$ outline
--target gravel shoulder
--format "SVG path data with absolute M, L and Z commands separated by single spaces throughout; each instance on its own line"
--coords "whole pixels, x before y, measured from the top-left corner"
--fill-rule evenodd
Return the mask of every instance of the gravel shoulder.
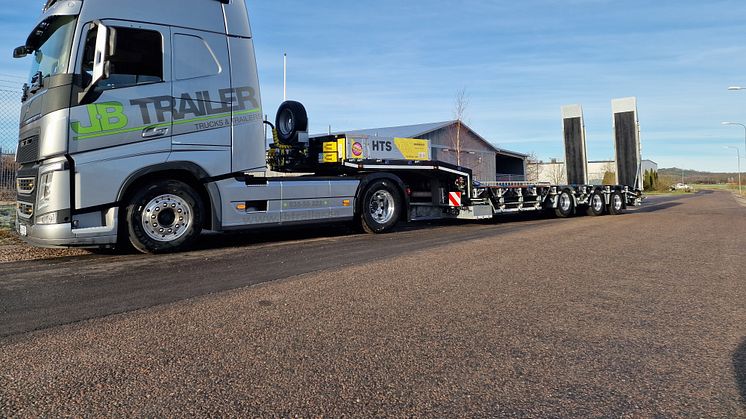
M 92 254 L 88 251 L 83 249 L 52 249 L 33 247 L 28 245 L 21 241 L 14 232 L 6 229 L 0 229 L 0 264 L 6 263 L 26 261 L 52 259 L 87 255 Z
M 0 202 L 0 264 L 4 263 L 45 259 L 85 255 L 90 254 L 88 251 L 79 249 L 48 249 L 32 247 L 23 242 L 14 230 L 15 216 L 15 207 L 13 203 L 7 202 Z
M 734 194 L 734 197 L 737 202 L 741 205 L 745 207 L 746 207 L 746 196 L 738 194 Z

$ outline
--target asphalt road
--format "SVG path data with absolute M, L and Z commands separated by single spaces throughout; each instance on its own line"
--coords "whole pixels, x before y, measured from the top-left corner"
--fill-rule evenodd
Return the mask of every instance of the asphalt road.
M 590 417 L 746 417 L 746 209 L 726 193 L 702 193 L 692 196 L 653 198 L 645 207 L 620 217 L 552 219 L 506 217 L 499 223 L 467 223 L 409 227 L 385 236 L 349 235 L 343 227 L 206 237 L 197 251 L 172 256 L 94 256 L 0 265 L 0 416 L 263 416 Z

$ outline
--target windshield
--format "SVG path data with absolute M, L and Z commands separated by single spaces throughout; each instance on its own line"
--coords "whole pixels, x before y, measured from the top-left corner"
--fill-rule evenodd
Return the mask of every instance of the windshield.
M 34 51 L 33 55 L 34 59 L 29 77 L 30 81 L 37 73 L 42 72 L 42 78 L 59 74 L 66 71 L 69 61 L 72 49 L 72 41 L 74 33 L 76 21 L 76 17 L 72 16 L 59 16 L 40 25 L 35 34 L 34 40 L 30 46 Z

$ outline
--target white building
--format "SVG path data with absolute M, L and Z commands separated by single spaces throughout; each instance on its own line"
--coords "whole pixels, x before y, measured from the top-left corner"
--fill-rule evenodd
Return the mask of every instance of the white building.
M 567 183 L 566 167 L 564 162 L 554 160 L 550 162 L 530 162 L 529 165 L 537 165 L 536 169 L 528 171 L 534 173 L 538 172 L 536 181 L 560 185 Z M 590 185 L 602 185 L 606 173 L 609 172 L 616 175 L 616 161 L 588 161 L 588 180 Z M 643 160 L 641 163 L 641 171 L 643 175 L 647 170 L 658 171 L 658 164 L 651 160 Z M 613 182 L 616 183 L 616 176 Z

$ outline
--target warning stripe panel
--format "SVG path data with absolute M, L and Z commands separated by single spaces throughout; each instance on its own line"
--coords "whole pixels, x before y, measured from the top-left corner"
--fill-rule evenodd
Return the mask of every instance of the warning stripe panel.
M 461 207 L 462 205 L 462 194 L 459 192 L 450 192 L 449 195 L 449 202 L 451 206 L 456 207 Z

